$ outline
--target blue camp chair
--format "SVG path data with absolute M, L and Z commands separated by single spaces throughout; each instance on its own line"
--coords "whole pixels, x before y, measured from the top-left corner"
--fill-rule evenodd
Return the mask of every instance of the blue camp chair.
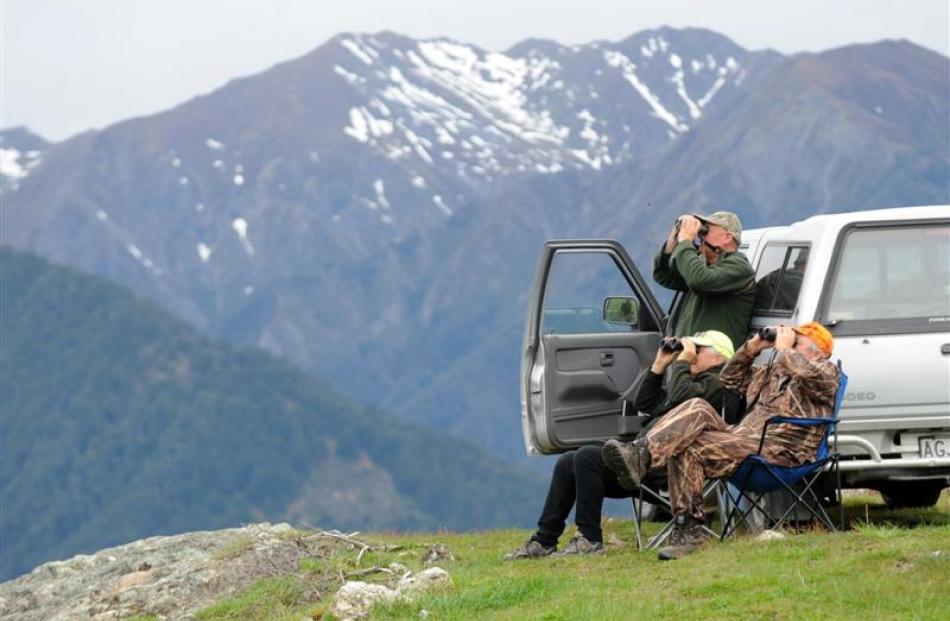
M 814 490 L 815 485 L 822 473 L 833 470 L 836 481 L 836 498 L 839 508 L 839 527 L 844 528 L 844 514 L 841 499 L 841 479 L 838 464 L 839 453 L 829 450 L 829 437 L 833 434 L 837 448 L 837 431 L 838 415 L 846 390 L 848 379 L 838 361 L 840 379 L 832 417 L 804 418 L 776 416 L 766 420 L 756 454 L 748 456 L 729 478 L 730 488 L 725 492 L 729 497 L 731 509 L 722 524 L 721 539 L 728 537 L 743 520 L 754 510 L 761 511 L 772 524 L 772 528 L 779 528 L 799 506 L 805 509 L 831 531 L 836 531 L 835 526 L 820 502 Z M 774 424 L 787 424 L 805 427 L 825 426 L 825 430 L 814 460 L 797 466 L 779 466 L 768 462 L 761 454 L 768 427 Z M 764 506 L 759 496 L 777 490 L 787 491 L 793 498 L 790 504 L 777 519 Z

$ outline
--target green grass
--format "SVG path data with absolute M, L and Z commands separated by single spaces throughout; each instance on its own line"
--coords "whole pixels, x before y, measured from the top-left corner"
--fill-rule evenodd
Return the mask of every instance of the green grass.
M 403 551 L 365 554 L 360 567 L 400 562 L 417 571 L 425 544 L 437 541 L 450 545 L 458 560 L 442 565 L 453 576 L 453 589 L 374 610 L 373 619 L 418 619 L 424 609 L 430 619 L 530 619 L 550 621 L 572 619 L 945 619 L 950 606 L 950 492 L 945 492 L 936 508 L 887 510 L 877 495 L 849 496 L 846 507 L 851 528 L 845 533 L 828 533 L 817 530 L 766 543 L 741 536 L 721 544 L 713 543 L 688 558 L 676 562 L 660 563 L 653 552 L 638 552 L 631 543 L 611 548 L 605 556 L 544 559 L 533 561 L 501 562 L 500 557 L 524 541 L 528 531 L 512 530 L 462 534 L 376 535 L 367 538 L 375 542 L 406 545 Z M 308 615 L 319 616 L 329 602 L 303 602 L 291 586 L 301 584 L 297 576 L 262 581 L 237 598 L 201 612 L 201 619 L 295 619 Z M 353 556 L 335 555 L 325 561 L 308 559 L 300 575 L 353 569 Z M 604 532 L 628 543 L 635 539 L 632 522 L 608 519 Z
M 237 537 L 216 550 L 213 556 L 216 560 L 228 560 L 239 557 L 253 548 L 255 542 L 253 537 L 248 535 Z
M 258 619 L 301 619 L 298 603 L 302 597 L 305 589 L 303 580 L 297 576 L 286 576 L 277 578 L 270 578 L 259 581 L 252 587 L 237 597 L 208 608 L 196 615 L 197 619 L 235 620 Z

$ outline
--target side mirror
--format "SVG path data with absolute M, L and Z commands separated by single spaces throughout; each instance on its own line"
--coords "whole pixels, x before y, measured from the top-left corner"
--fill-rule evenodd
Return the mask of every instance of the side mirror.
M 603 306 L 603 320 L 607 323 L 635 327 L 639 325 L 639 303 L 637 299 L 633 297 L 612 297 L 605 298 Z

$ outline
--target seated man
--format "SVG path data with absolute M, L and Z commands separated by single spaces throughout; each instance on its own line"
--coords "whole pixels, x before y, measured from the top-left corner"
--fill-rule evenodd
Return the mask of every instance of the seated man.
M 628 498 L 634 495 L 636 487 L 628 489 L 621 486 L 612 472 L 603 463 L 600 446 L 592 445 L 562 454 L 555 465 L 550 486 L 538 524 L 538 529 L 524 545 L 505 556 L 504 560 L 545 557 L 556 552 L 557 542 L 565 527 L 565 522 L 576 503 L 575 520 L 579 531 L 560 554 L 586 554 L 603 552 L 601 517 L 603 498 Z M 718 377 L 721 368 L 734 353 L 732 342 L 722 332 L 708 331 L 681 340 L 684 348 L 682 352 L 668 352 L 661 346 L 650 369 L 645 375 L 634 396 L 634 407 L 654 420 L 677 405 L 691 399 L 701 398 L 717 409 L 720 405 L 722 392 Z M 664 374 L 669 366 L 670 374 L 664 385 Z
M 774 344 L 756 335 L 744 344 L 722 371 L 720 378 L 723 388 L 744 392 L 748 404 L 745 416 L 737 425 L 727 425 L 715 409 L 701 399 L 691 399 L 667 414 L 642 438 L 627 444 L 610 439 L 604 446 L 604 461 L 615 473 L 622 484 L 635 487 L 650 469 L 667 467 L 671 502 L 676 522 L 667 547 L 658 553 L 661 560 L 675 559 L 688 554 L 705 541 L 702 491 L 705 478 L 720 478 L 732 474 L 747 456 L 757 451 L 765 421 L 772 416 L 819 417 L 832 415 L 839 379 L 838 368 L 828 360 L 833 347 L 833 336 L 819 323 L 811 322 L 795 328 L 779 326 Z M 820 427 L 801 427 L 784 424 L 770 426 L 761 452 L 770 462 L 785 466 L 799 465 L 815 456 L 824 429 Z M 774 345 L 776 356 L 767 366 L 751 366 L 759 352 Z

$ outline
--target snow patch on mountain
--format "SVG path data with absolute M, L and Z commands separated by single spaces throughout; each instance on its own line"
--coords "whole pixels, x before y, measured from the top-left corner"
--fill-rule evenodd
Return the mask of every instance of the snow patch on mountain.
M 242 246 L 248 256 L 253 257 L 255 252 L 255 250 L 248 237 L 248 222 L 243 218 L 238 217 L 232 221 L 232 227 L 237 235 Z
M 343 132 L 361 142 L 367 142 L 372 138 L 390 135 L 393 131 L 393 123 L 388 120 L 376 117 L 365 107 L 351 108 L 349 115 L 350 125 L 344 127 Z
M 341 44 L 356 57 L 361 61 L 367 65 L 373 65 L 373 55 L 376 55 L 375 51 L 370 48 L 361 46 L 359 42 L 347 38 L 341 39 Z
M 354 73 L 349 71 L 338 65 L 334 66 L 334 72 L 342 77 L 351 84 L 356 85 L 361 85 L 366 83 L 366 79 Z
M 206 244 L 202 242 L 197 244 L 196 250 L 200 259 L 203 263 L 207 263 L 209 261 L 213 251 L 211 247 Z
M 445 204 L 444 200 L 442 199 L 441 195 L 436 194 L 432 198 L 433 203 L 447 216 L 452 216 L 453 212 L 449 206 Z
M 378 178 L 373 182 L 373 186 L 376 198 L 376 202 L 382 209 L 390 209 L 390 204 L 385 194 L 385 188 L 384 181 Z
M 620 69 L 624 77 L 652 108 L 654 116 L 666 123 L 677 132 L 685 132 L 690 128 L 674 114 L 665 108 L 660 100 L 638 76 L 636 72 L 636 65 L 620 52 L 605 50 L 604 55 L 605 60 L 609 66 Z
M 3 176 L 15 179 L 22 179 L 28 175 L 28 171 L 19 163 L 20 153 L 17 149 L 4 149 L 0 148 L 0 172 Z
M 662 125 L 661 134 L 673 141 L 703 116 L 704 109 L 727 84 L 730 75 L 738 85 L 745 75 L 734 57 L 720 62 L 712 54 L 680 49 L 659 33 L 640 40 L 636 64 L 617 44 L 601 43 L 553 49 L 524 47 L 517 51 L 493 52 L 445 39 L 413 41 L 402 38 L 349 34 L 340 39 L 342 53 L 332 67 L 334 73 L 356 88 L 357 96 L 349 102 L 347 116 L 341 126 L 345 135 L 391 161 L 452 175 L 468 185 L 494 181 L 494 177 L 523 173 L 552 174 L 567 168 L 596 170 L 632 158 L 656 146 L 657 130 L 653 129 L 645 145 L 641 125 L 650 116 Z M 617 84 L 630 85 L 634 92 L 623 97 L 641 99 L 647 106 L 615 106 Z M 409 173 L 413 186 L 421 187 Z
M 156 276 L 163 276 L 163 270 L 156 265 L 139 247 L 131 243 L 126 243 L 126 251 L 141 265 L 150 272 Z
M 697 103 L 700 107 L 705 107 L 725 84 L 730 75 L 734 75 L 739 72 L 740 67 L 733 57 L 729 57 L 724 65 L 718 66 L 717 72 L 718 76 L 710 89 Z M 716 61 L 711 56 L 707 56 L 707 60 L 712 62 L 707 62 L 707 67 L 716 68 Z M 736 80 L 737 85 L 741 82 L 744 76 L 741 72 Z
M 671 79 L 676 87 L 676 91 L 678 95 L 684 102 L 687 106 L 692 119 L 698 119 L 702 114 L 700 106 L 695 103 L 690 97 L 686 90 L 685 83 L 685 73 L 679 68 Z
M 521 88 L 528 73 L 527 62 L 523 59 L 515 59 L 499 53 L 489 53 L 481 57 L 469 47 L 444 41 L 423 41 L 418 44 L 419 54 L 410 53 L 409 57 L 418 75 L 453 92 L 478 112 L 480 117 L 493 121 L 493 125 L 513 137 L 529 143 L 559 143 L 569 130 L 554 123 L 546 110 L 538 113 L 525 108 L 527 99 Z

